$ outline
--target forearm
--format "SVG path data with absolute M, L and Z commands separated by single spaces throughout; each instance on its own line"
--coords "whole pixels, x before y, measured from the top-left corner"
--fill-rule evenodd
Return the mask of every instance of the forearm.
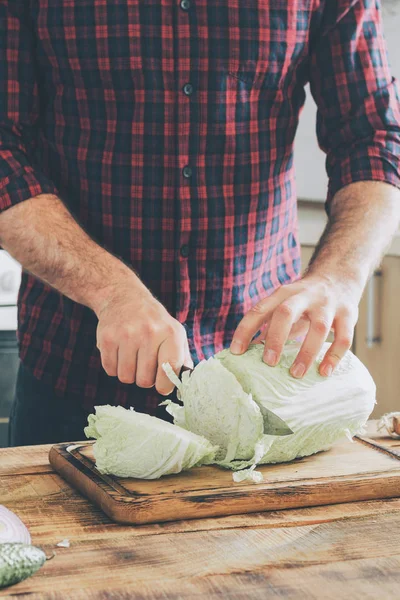
M 332 201 L 329 221 L 313 255 L 306 273 L 310 275 L 315 274 L 325 277 L 334 283 L 341 282 L 354 288 L 360 295 L 370 275 L 381 260 L 391 241 L 398 227 L 400 219 L 400 190 L 391 185 L 379 182 L 367 181 L 354 183 L 343 188 L 336 194 Z
M 42 195 L 16 205 L 0 214 L 0 243 L 25 269 L 73 300 L 89 307 L 98 314 L 113 291 L 113 287 L 123 282 L 145 289 L 137 276 L 121 261 L 102 248 L 89 237 L 73 218 L 59 198 L 52 195 Z

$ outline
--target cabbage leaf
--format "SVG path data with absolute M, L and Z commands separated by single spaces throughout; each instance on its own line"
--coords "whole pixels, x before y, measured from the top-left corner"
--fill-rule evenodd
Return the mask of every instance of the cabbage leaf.
M 111 474 L 121 477 L 131 477 L 145 479 L 155 479 L 167 474 L 178 473 L 183 470 L 204 464 L 209 464 L 214 462 L 217 449 L 208 440 L 182 428 L 154 417 L 118 406 L 95 406 L 96 414 L 89 415 L 88 424 L 84 431 L 87 437 L 95 438 L 94 451 L 97 469 L 104 474 Z

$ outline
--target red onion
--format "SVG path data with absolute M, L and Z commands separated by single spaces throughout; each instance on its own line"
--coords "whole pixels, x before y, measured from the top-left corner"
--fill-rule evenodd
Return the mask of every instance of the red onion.
M 0 543 L 8 543 L 19 542 L 27 544 L 31 544 L 31 539 L 29 531 L 19 517 L 4 506 L 0 504 Z

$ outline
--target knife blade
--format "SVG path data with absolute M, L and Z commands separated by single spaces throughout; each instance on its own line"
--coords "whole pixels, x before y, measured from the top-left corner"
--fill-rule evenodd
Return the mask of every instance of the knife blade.
M 290 435 L 294 433 L 292 429 L 286 424 L 286 422 L 277 415 L 271 411 L 262 406 L 260 408 L 263 416 L 264 422 L 264 433 L 268 435 L 285 436 Z

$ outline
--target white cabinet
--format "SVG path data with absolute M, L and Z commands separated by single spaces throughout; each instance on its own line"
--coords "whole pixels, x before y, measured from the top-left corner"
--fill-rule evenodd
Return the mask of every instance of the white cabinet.
M 374 416 L 378 416 L 386 412 L 400 410 L 400 284 L 400 257 L 394 256 L 387 256 L 383 260 L 379 271 L 380 275 L 375 278 L 376 293 L 372 295 L 366 290 L 360 304 L 359 317 L 356 329 L 355 340 L 355 351 L 357 355 L 368 368 L 373 376 L 377 386 L 377 406 L 374 412 Z

